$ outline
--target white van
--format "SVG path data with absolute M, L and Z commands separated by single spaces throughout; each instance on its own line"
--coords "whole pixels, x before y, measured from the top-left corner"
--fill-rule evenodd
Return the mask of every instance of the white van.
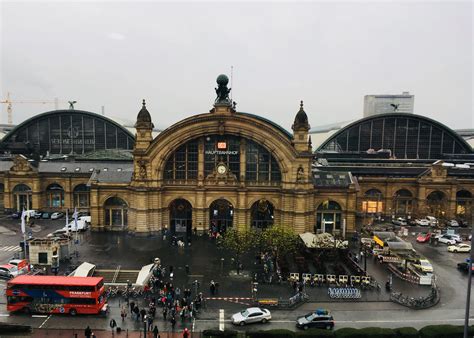
M 433 227 L 438 225 L 438 221 L 435 217 L 431 216 L 426 216 L 425 218 L 430 222 L 430 226 L 432 226 Z
M 25 217 L 33 218 L 37 214 L 37 210 L 30 209 L 32 210 L 25 210 Z
M 67 226 L 63 227 L 64 231 L 65 230 L 67 229 L 69 232 L 82 231 L 86 231 L 88 228 L 89 227 L 86 221 L 79 219 L 77 221 L 77 228 L 76 230 L 75 221 L 70 222 Z

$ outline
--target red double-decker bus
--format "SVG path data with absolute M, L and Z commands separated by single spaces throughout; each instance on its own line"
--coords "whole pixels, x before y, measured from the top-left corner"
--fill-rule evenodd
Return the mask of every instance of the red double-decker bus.
M 102 312 L 106 312 L 107 308 L 103 277 L 77 277 L 55 276 L 33 276 L 23 275 L 10 280 L 7 284 L 6 294 L 7 298 L 7 310 L 11 312 L 22 311 L 29 313 L 46 313 L 50 314 L 55 313 L 62 313 L 74 315 L 79 314 L 97 314 Z

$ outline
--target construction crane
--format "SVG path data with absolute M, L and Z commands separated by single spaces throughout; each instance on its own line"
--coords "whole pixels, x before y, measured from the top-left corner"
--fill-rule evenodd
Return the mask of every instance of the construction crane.
M 8 124 L 12 124 L 12 107 L 13 103 L 18 104 L 16 103 L 37 104 L 54 104 L 55 108 L 55 110 L 58 110 L 59 104 L 60 103 L 68 103 L 65 101 L 61 101 L 56 98 L 55 99 L 50 101 L 36 100 L 11 100 L 9 91 L 7 94 L 7 98 L 5 100 L 1 100 L 0 103 L 7 104 L 8 122 Z

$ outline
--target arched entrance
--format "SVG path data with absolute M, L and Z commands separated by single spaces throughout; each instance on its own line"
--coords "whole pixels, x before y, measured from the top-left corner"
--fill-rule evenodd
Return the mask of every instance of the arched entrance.
M 456 217 L 463 222 L 470 222 L 468 221 L 472 219 L 471 218 L 473 199 L 471 192 L 470 192 L 466 190 L 461 190 L 456 193 Z
M 14 187 L 13 192 L 13 207 L 16 211 L 20 211 L 23 209 L 27 210 L 31 209 L 32 205 L 32 191 L 30 187 L 24 184 L 19 184 Z
M 426 197 L 427 208 L 429 215 L 435 216 L 437 218 L 444 218 L 446 211 L 446 207 L 447 203 L 446 196 L 443 192 L 439 191 L 433 191 Z
M 341 213 L 342 213 L 340 205 L 337 202 L 326 200 L 319 205 L 317 209 L 317 215 L 316 219 L 317 221 L 315 229 L 315 233 L 323 233 L 325 232 L 333 234 L 341 230 Z
M 228 201 L 224 199 L 218 199 L 211 203 L 209 209 L 210 227 L 213 232 L 219 232 L 221 233 L 225 232 L 227 228 L 232 227 L 233 223 L 233 213 L 234 213 L 232 204 Z
M 393 200 L 393 210 L 395 214 L 395 216 L 402 216 L 406 217 L 412 213 L 412 204 L 413 198 L 412 194 L 409 190 L 405 189 L 399 189 L 395 194 Z
M 169 204 L 170 216 L 170 230 L 172 234 L 185 234 L 190 235 L 192 230 L 192 206 L 187 200 L 183 199 L 176 199 Z
M 260 199 L 253 204 L 251 208 L 251 226 L 258 228 L 262 228 L 263 229 L 273 225 L 274 221 L 274 207 L 272 203 L 265 199 Z
M 113 230 L 123 230 L 127 227 L 128 223 L 128 206 L 126 202 L 122 199 L 118 197 L 110 197 L 104 204 L 104 224 L 109 227 Z
M 364 198 L 362 202 L 362 210 L 365 214 L 366 215 L 379 215 L 384 212 L 383 211 L 383 195 L 381 191 L 377 189 L 371 189 L 367 191 L 366 191 L 364 195 Z

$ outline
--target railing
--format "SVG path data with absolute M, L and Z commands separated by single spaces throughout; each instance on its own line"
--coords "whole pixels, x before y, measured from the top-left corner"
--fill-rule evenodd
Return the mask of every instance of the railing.
M 439 288 L 435 285 L 433 285 L 430 294 L 424 297 L 413 297 L 405 296 L 400 292 L 392 292 L 390 296 L 391 301 L 410 308 L 415 309 L 425 309 L 431 307 L 435 305 L 439 302 L 440 298 L 440 293 Z

